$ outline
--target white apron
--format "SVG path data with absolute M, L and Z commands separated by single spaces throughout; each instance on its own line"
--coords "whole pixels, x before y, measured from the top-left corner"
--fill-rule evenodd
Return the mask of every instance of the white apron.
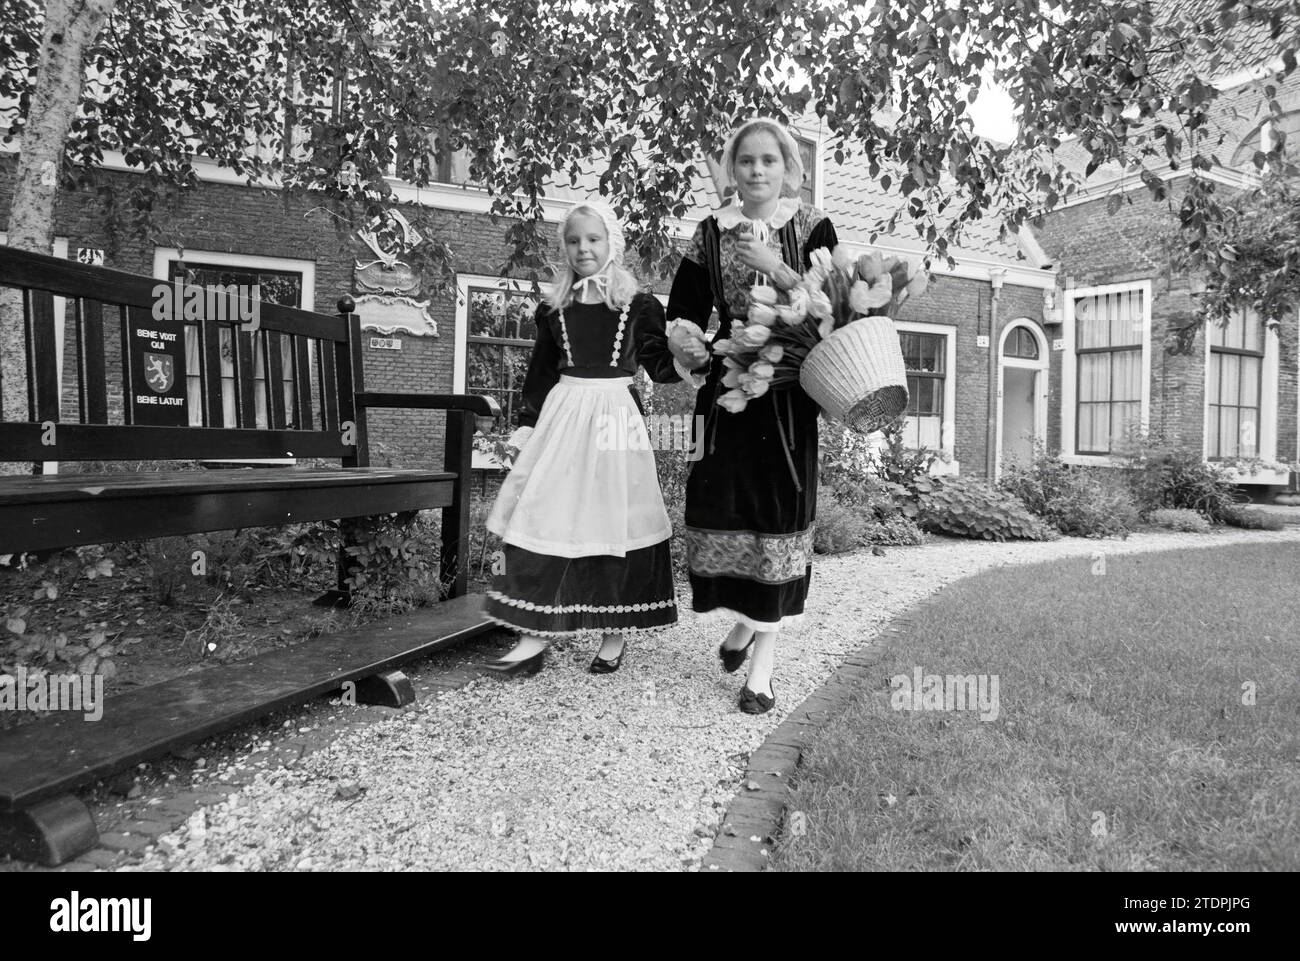
M 487 520 L 487 529 L 508 543 L 536 553 L 569 558 L 602 555 L 625 557 L 627 553 L 660 543 L 671 536 L 671 526 L 661 495 L 653 452 L 649 447 L 644 421 L 629 390 L 633 378 L 580 378 L 562 374 L 547 396 L 533 432 L 504 481 Z

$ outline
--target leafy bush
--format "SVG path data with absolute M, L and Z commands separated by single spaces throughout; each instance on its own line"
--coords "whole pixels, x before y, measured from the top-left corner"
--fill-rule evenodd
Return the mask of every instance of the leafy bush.
M 1151 512 L 1148 519 L 1155 525 L 1169 529 L 1183 532 L 1204 533 L 1210 531 L 1210 522 L 1199 513 L 1193 510 L 1182 508 L 1161 508 Z
M 1148 518 L 1152 511 L 1163 508 L 1186 509 L 1195 511 L 1216 522 L 1221 521 L 1226 510 L 1241 500 L 1241 496 L 1221 466 L 1203 461 L 1200 450 L 1179 445 L 1155 434 L 1129 441 L 1119 453 L 1128 467 L 1125 476 L 1142 515 Z
M 905 502 L 903 513 L 917 522 L 921 529 L 950 535 L 1002 541 L 1010 539 L 1051 540 L 1060 535 L 1032 514 L 1019 499 L 976 480 L 957 476 L 918 478 L 910 488 L 902 485 L 891 485 L 891 489 Z
M 903 438 L 905 419 L 899 416 L 882 430 L 886 443 L 877 450 L 877 473 L 884 482 L 910 486 L 917 478 L 927 476 L 932 465 L 939 456 L 937 452 L 924 447 L 914 450 L 908 449 Z
M 1031 512 L 1044 519 L 1063 534 L 1087 537 L 1127 536 L 1139 521 L 1138 510 L 1132 495 L 1122 480 L 1068 465 L 1039 447 L 1028 467 L 1010 466 L 999 486 L 1022 501 Z
M 1284 529 L 1286 525 L 1285 521 L 1279 517 L 1260 510 L 1240 505 L 1233 505 L 1223 513 L 1223 522 L 1230 525 L 1245 529 L 1279 531 Z
M 883 546 L 909 546 L 923 543 L 926 537 L 914 520 L 907 518 L 900 512 L 883 519 L 868 518 L 865 522 L 862 536 L 864 545 Z
M 904 546 L 922 543 L 925 536 L 914 521 L 904 516 L 897 508 L 886 517 L 877 517 L 871 509 L 862 506 L 842 503 L 832 497 L 819 501 L 814 536 L 814 552 L 821 554 L 836 554 L 866 546 Z
M 829 499 L 819 505 L 814 532 L 814 552 L 820 554 L 836 554 L 855 549 L 863 544 L 866 524 L 860 510 L 844 505 L 833 499 Z
M 417 605 L 438 596 L 429 583 L 437 578 L 437 561 L 440 546 L 434 538 L 434 528 L 420 520 L 418 511 L 380 515 L 344 520 L 340 524 L 347 564 L 345 583 L 357 595 L 356 602 L 377 610 L 394 611 Z

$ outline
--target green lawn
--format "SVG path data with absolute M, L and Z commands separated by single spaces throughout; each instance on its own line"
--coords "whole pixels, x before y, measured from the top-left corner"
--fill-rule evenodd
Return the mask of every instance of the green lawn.
M 1095 574 L 1092 557 L 993 571 L 949 587 L 913 614 L 905 636 L 890 642 L 871 672 L 873 683 L 856 693 L 805 754 L 789 805 L 792 815 L 772 857 L 776 870 L 1300 870 L 1300 544 L 1276 544 L 1106 557 L 1104 574 Z M 919 665 L 925 674 L 998 675 L 999 715 L 981 722 L 976 711 L 892 710 L 889 677 L 912 674 Z M 1246 682 L 1254 683 L 1255 704 L 1243 704 Z

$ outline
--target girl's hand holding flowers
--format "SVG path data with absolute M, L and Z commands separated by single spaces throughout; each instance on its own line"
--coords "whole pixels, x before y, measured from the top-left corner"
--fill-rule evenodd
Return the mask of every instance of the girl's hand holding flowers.
M 739 234 L 736 241 L 736 253 L 739 260 L 751 269 L 772 277 L 778 273 L 784 265 L 783 261 L 768 245 L 751 234 Z
M 708 361 L 709 353 L 702 330 L 693 322 L 685 320 L 677 320 L 668 335 L 668 345 L 671 353 L 687 370 L 694 370 Z

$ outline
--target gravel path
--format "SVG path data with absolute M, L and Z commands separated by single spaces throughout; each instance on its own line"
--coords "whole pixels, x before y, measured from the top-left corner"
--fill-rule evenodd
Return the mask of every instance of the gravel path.
M 635 641 L 618 673 L 600 678 L 585 673 L 595 641 L 553 645 L 545 671 L 533 678 L 503 682 L 490 676 L 414 705 L 383 721 L 347 733 L 292 768 L 268 772 L 218 805 L 200 811 L 133 870 L 325 870 L 572 869 L 695 870 L 708 851 L 751 751 L 853 651 L 863 646 L 893 617 L 957 578 L 998 566 L 1073 557 L 1091 566 L 1094 555 L 1300 540 L 1300 527 L 1279 532 L 1219 531 L 1211 534 L 1147 533 L 1121 541 L 1068 540 L 1003 544 L 945 539 L 914 548 L 889 548 L 883 557 L 863 552 L 818 559 L 805 624 L 784 636 L 776 667 L 777 709 L 759 718 L 738 713 L 734 703 L 744 675 L 722 675 L 714 651 L 726 628 L 683 610 L 683 621 L 669 632 Z

